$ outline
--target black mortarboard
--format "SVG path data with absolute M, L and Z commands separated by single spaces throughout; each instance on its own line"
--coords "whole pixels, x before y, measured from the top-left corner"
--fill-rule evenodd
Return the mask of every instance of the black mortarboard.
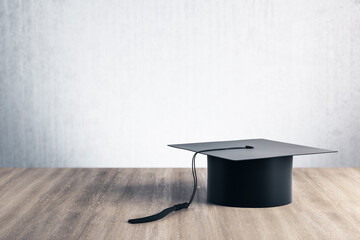
M 221 158 L 225 160 L 241 161 L 242 160 L 252 160 L 287 156 L 306 155 L 310 154 L 331 153 L 337 151 L 334 151 L 305 146 L 275 141 L 264 139 L 249 139 L 247 140 L 221 141 L 213 142 L 192 143 L 182 144 L 172 144 L 167 146 L 176 148 L 183 149 L 195 152 L 200 152 L 203 154 L 214 157 Z M 237 149 L 237 147 L 245 147 L 250 146 L 245 152 L 243 149 Z M 213 150 L 211 149 L 222 149 L 220 150 Z M 234 147 L 236 149 L 230 149 Z M 212 151 L 205 151 L 210 150 Z
M 157 214 L 145 218 L 128 220 L 131 223 L 139 223 L 153 221 L 162 218 L 171 212 L 186 208 L 190 205 L 194 197 L 197 185 L 197 181 L 195 165 L 195 155 L 200 153 L 206 155 L 208 159 L 207 196 L 207 201 L 215 204 L 236 207 L 272 207 L 279 206 L 291 203 L 292 199 L 292 174 L 293 156 L 337 152 L 334 151 L 298 145 L 263 139 L 249 139 L 245 140 L 210 142 L 179 144 L 173 144 L 169 146 L 194 152 L 193 161 L 194 190 L 189 202 L 176 205 Z

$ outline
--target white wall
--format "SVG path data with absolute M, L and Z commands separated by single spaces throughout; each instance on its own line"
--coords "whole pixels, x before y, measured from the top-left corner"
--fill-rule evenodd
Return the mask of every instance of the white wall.
M 339 154 L 297 157 L 294 166 L 360 166 L 360 35 L 360 2 L 345 0 L 268 0 L 256 1 L 220 0 L 154 0 L 108 1 L 82 0 L 54 1 L 0 0 L 0 166 L 61 167 L 190 167 L 191 153 L 166 147 L 171 143 L 238 139 L 259 137 L 338 150 Z M 201 157 L 197 166 L 206 166 L 205 158 Z

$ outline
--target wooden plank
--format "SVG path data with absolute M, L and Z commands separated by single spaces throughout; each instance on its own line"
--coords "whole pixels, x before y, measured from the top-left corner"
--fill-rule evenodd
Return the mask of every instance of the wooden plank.
M 253 209 L 249 208 L 235 208 L 219 206 L 206 203 L 206 169 L 198 169 L 199 189 L 193 203 L 189 209 L 174 213 L 159 221 L 145 224 L 133 225 L 126 223 L 129 218 L 139 217 L 158 212 L 164 208 L 188 200 L 192 190 L 191 169 L 23 169 L 0 169 L 0 239 L 7 239 L 360 239 L 360 168 L 322 168 L 294 169 L 293 178 L 293 203 L 282 207 Z

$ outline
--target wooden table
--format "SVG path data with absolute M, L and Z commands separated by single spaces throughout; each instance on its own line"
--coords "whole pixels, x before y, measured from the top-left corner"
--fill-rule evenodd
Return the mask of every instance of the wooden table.
M 206 203 L 206 169 L 199 169 L 198 174 L 200 187 L 192 205 L 189 209 L 176 212 L 157 222 L 135 225 L 128 224 L 127 219 L 155 213 L 174 204 L 188 201 L 192 188 L 191 169 L 41 169 L 1 168 L 0 173 L 0 239 L 252 239 L 360 239 L 360 169 L 352 168 L 320 169 L 293 169 L 293 203 L 282 207 L 268 208 L 235 208 L 219 206 Z

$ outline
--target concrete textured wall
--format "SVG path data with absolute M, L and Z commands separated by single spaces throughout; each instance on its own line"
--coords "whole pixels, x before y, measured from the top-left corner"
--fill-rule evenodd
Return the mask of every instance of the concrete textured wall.
M 296 157 L 295 166 L 360 166 L 360 44 L 360 2 L 345 0 L 252 0 L 248 1 L 228 0 L 104 0 L 68 0 L 60 1 L 0 0 L 0 167 L 190 167 L 191 156 L 189 152 L 167 148 L 166 144 L 174 143 L 251 138 L 266 138 L 312 146 L 340 150 L 337 154 Z M 200 156 L 198 166 L 206 166 L 205 158 Z

